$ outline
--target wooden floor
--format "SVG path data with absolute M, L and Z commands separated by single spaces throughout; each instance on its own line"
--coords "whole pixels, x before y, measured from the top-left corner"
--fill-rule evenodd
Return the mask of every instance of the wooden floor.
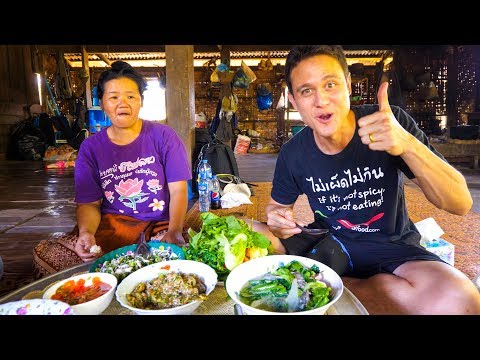
M 42 239 L 62 235 L 70 231 L 75 226 L 75 213 L 73 169 L 44 169 L 42 162 L 10 161 L 0 161 L 0 255 L 4 262 L 4 274 L 0 282 L 0 296 L 5 294 L 32 281 L 33 248 Z M 246 154 L 237 156 L 237 160 L 241 177 L 246 181 L 255 182 L 270 182 L 273 178 L 274 167 L 277 154 Z M 480 210 L 480 172 L 466 171 L 472 193 L 476 199 L 475 206 Z

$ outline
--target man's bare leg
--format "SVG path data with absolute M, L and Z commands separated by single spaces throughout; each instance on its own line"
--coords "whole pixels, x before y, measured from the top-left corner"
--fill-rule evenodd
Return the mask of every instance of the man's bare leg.
M 472 282 L 463 273 L 447 264 L 435 261 L 410 261 L 398 267 L 393 274 L 377 274 L 368 279 L 342 278 L 346 287 L 353 292 L 371 314 L 480 314 L 480 294 Z

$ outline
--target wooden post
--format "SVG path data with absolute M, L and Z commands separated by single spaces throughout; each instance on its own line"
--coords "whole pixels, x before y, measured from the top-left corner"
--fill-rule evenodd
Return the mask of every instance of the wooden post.
M 230 61 L 230 47 L 225 45 L 219 46 L 220 48 L 220 61 L 227 64 L 229 67 Z M 231 83 L 229 83 L 223 84 L 222 82 L 219 94 L 219 100 L 221 100 L 226 96 L 230 96 L 232 92 Z
M 82 63 L 83 71 L 86 73 L 84 74 L 89 76 L 89 77 L 85 82 L 85 97 L 86 101 L 87 109 L 90 109 L 92 106 L 92 97 L 91 88 L 90 73 L 88 57 L 88 53 L 85 45 L 82 45 L 81 49 L 82 57 Z
M 194 148 L 195 138 L 194 126 L 195 122 L 195 100 L 193 51 L 193 45 L 165 45 L 166 67 L 166 106 L 167 124 L 173 128 L 183 141 L 187 152 L 189 155 L 190 168 L 192 165 L 192 149 Z

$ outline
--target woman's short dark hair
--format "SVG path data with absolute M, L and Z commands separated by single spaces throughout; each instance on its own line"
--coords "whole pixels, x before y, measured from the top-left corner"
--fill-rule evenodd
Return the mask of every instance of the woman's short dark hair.
M 308 58 L 319 55 L 325 55 L 330 56 L 338 61 L 345 75 L 345 78 L 348 78 L 349 73 L 347 61 L 343 49 L 340 45 L 300 45 L 293 48 L 289 53 L 286 60 L 285 69 L 285 79 L 290 93 L 293 94 L 291 78 L 291 73 L 298 63 Z
M 105 83 L 111 80 L 121 78 L 128 78 L 134 81 L 137 85 L 142 98 L 143 100 L 143 93 L 146 88 L 147 84 L 145 78 L 130 65 L 126 62 L 122 61 L 116 61 L 111 64 L 111 69 L 102 72 L 98 80 L 97 86 L 97 90 L 98 98 L 102 99 L 104 93 L 105 87 Z

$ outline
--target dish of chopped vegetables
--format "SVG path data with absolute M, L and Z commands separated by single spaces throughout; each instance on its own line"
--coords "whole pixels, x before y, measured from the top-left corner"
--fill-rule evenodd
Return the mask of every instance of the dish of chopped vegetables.
M 151 247 L 149 256 L 144 257 L 140 255 L 134 256 L 134 251 L 129 250 L 125 253 L 115 255 L 113 259 L 104 261 L 96 266 L 93 271 L 96 272 L 104 272 L 112 274 L 116 276 L 119 282 L 133 272 L 145 266 L 164 261 L 171 260 L 176 260 L 180 257 L 174 252 L 170 246 L 160 246 L 157 248 Z

